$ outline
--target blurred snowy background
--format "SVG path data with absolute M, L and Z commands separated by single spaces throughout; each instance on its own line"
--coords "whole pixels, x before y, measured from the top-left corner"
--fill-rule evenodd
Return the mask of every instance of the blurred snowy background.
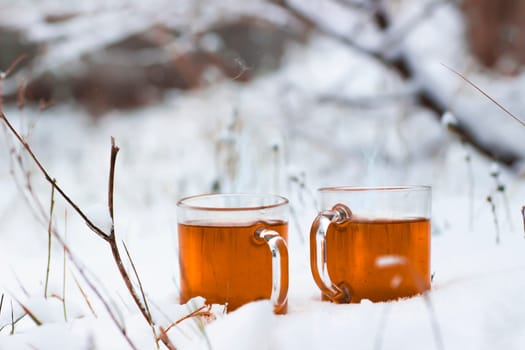
M 59 185 L 94 219 L 104 221 L 111 135 L 121 149 L 116 165 L 115 221 L 118 240 L 126 242 L 152 305 L 154 322 L 165 327 L 197 306 L 177 306 L 176 201 L 183 196 L 209 192 L 272 192 L 287 196 L 293 205 L 290 226 L 291 275 L 289 315 L 276 317 L 265 302 L 256 303 L 224 316 L 204 327 L 196 318 L 184 321 L 168 333 L 177 348 L 250 349 L 312 349 L 350 347 L 361 349 L 521 349 L 525 347 L 525 261 L 521 207 L 524 203 L 525 128 L 446 67 L 458 71 L 515 114 L 525 118 L 525 104 L 520 95 L 525 89 L 525 1 L 415 0 L 134 1 L 0 1 L 0 70 L 5 71 L 22 54 L 24 58 L 2 81 L 3 113 L 26 138 Z M 307 236 L 317 209 L 315 188 L 330 185 L 403 185 L 409 184 L 433 185 L 432 269 L 435 273 L 433 289 L 427 296 L 389 303 L 342 305 L 323 303 L 309 273 Z M 49 293 L 57 296 L 44 298 L 47 251 L 47 221 L 39 219 L 37 199 L 48 212 L 52 189 L 3 125 L 0 139 L 0 349 L 125 349 L 130 348 L 78 271 L 64 260 L 61 246 L 53 241 Z M 57 195 L 53 224 L 94 279 L 138 349 L 155 349 L 153 335 L 123 285 L 108 248 Z M 93 304 L 96 316 L 89 309 L 79 286 Z M 43 323 L 39 327 L 27 314 L 28 310 Z

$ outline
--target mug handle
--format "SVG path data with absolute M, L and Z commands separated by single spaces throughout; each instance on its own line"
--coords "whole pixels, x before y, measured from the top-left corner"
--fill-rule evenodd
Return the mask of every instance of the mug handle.
M 327 252 L 326 237 L 330 223 L 341 223 L 352 216 L 351 210 L 346 206 L 342 204 L 337 204 L 330 210 L 322 211 L 316 218 L 312 224 L 310 234 L 310 264 L 313 277 L 316 283 L 321 290 L 324 296 L 328 297 L 332 301 L 338 303 L 349 303 L 351 297 L 350 292 L 350 288 L 343 282 L 338 285 L 334 284 L 330 278 L 327 266 Z
M 256 240 L 265 242 L 270 250 L 272 258 L 272 290 L 270 298 L 274 306 L 274 312 L 278 313 L 280 311 L 285 307 L 287 301 L 288 285 L 288 248 L 285 240 L 278 232 L 261 227 L 255 231 L 255 236 Z

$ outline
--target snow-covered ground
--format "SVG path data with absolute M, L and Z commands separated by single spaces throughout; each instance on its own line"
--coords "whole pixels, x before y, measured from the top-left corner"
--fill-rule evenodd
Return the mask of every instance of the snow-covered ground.
M 126 242 L 148 296 L 154 320 L 165 328 L 203 303 L 202 299 L 181 307 L 177 302 L 178 279 L 175 205 L 179 197 L 211 191 L 217 183 L 223 191 L 275 192 L 290 198 L 294 214 L 290 219 L 290 273 L 289 314 L 275 317 L 268 302 L 255 302 L 224 316 L 216 306 L 214 322 L 191 318 L 170 329 L 169 336 L 179 349 L 332 349 L 352 347 L 358 349 L 523 349 L 525 345 L 525 243 L 520 212 L 525 186 L 522 178 L 499 168 L 499 179 L 505 186 L 504 195 L 497 191 L 491 163 L 449 135 L 435 118 L 422 110 L 405 111 L 403 103 L 382 105 L 367 109 L 322 103 L 314 99 L 317 94 L 339 92 L 371 94 L 396 92 L 400 82 L 364 58 L 329 40 L 314 38 L 309 47 L 290 49 L 288 63 L 280 71 L 243 86 L 230 82 L 185 94 L 169 94 L 162 104 L 130 112 L 116 112 L 95 121 L 73 106 L 58 106 L 41 113 L 9 107 L 4 112 L 17 128 L 24 131 L 39 158 L 68 194 L 91 215 L 97 218 L 106 201 L 110 138 L 114 135 L 120 150 L 116 169 L 115 214 L 118 239 Z M 330 185 L 395 185 L 420 184 L 433 186 L 432 289 L 427 295 L 393 302 L 339 305 L 323 302 L 310 274 L 307 235 L 316 211 L 314 188 Z M 24 174 L 15 174 L 23 189 L 18 189 L 10 172 L 17 165 L 9 161 L 10 138 L 0 132 L 0 291 L 4 294 L 0 317 L 0 349 L 126 349 L 130 348 L 98 300 L 71 263 L 66 261 L 66 319 L 61 301 L 56 297 L 43 298 L 47 253 L 47 226 L 36 221 L 24 198 Z M 53 222 L 96 282 L 97 288 L 109 301 L 137 349 L 155 349 L 153 335 L 123 286 L 107 245 L 87 228 L 74 212 L 57 198 Z M 63 251 L 53 242 L 49 293 L 63 297 Z M 34 191 L 48 210 L 52 190 L 27 158 Z M 38 326 L 26 316 L 12 328 L 10 321 L 22 315 L 22 303 L 44 324 Z M 497 245 L 493 212 L 485 196 L 493 195 L 501 241 Z M 75 282 L 75 277 L 93 305 L 92 313 Z M 504 132 L 505 125 L 490 125 Z

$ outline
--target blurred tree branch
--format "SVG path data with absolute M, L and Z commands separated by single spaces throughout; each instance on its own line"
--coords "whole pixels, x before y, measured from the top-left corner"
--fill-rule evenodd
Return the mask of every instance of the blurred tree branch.
M 428 2 L 417 15 L 413 17 L 398 29 L 392 28 L 391 16 L 382 0 L 371 0 L 362 2 L 339 0 L 333 0 L 338 3 L 354 9 L 358 7 L 360 11 L 370 11 L 376 27 L 382 34 L 381 44 L 377 46 L 366 46 L 359 42 L 353 33 L 339 33 L 329 26 L 326 21 L 305 11 L 305 7 L 299 6 L 297 1 L 291 0 L 282 0 L 277 2 L 292 14 L 303 21 L 323 35 L 330 37 L 345 45 L 366 55 L 378 63 L 394 72 L 406 82 L 411 88 L 413 99 L 416 104 L 432 111 L 439 120 L 450 107 L 438 98 L 439 94 L 435 87 L 425 83 L 419 76 L 418 70 L 414 62 L 407 53 L 402 51 L 399 47 L 402 41 L 418 24 L 422 22 L 443 4 L 450 3 L 456 4 L 456 0 L 439 0 Z M 484 143 L 475 136 L 472 131 L 460 122 L 457 126 L 457 131 L 462 141 L 470 144 L 481 153 L 490 158 L 506 165 L 511 166 L 522 158 L 512 150 L 495 148 Z M 344 96 L 322 96 L 323 101 L 334 101 L 351 104 L 355 102 Z M 456 115 L 461 116 L 461 111 L 455 111 Z M 364 2 L 368 5 L 359 5 Z

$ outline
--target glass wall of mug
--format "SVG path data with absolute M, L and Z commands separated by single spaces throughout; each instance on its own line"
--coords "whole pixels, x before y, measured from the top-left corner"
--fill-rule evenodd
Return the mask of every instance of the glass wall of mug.
M 286 314 L 287 306 L 288 274 L 288 253 L 287 246 L 288 224 L 288 200 L 281 196 L 265 194 L 205 194 L 182 199 L 178 202 L 177 209 L 180 276 L 180 302 L 184 303 L 196 296 L 204 297 L 207 303 L 225 304 L 229 312 L 251 301 L 269 299 L 273 301 L 275 313 Z
M 375 301 L 383 301 L 413 296 L 430 289 L 431 209 L 431 188 L 427 186 L 400 186 L 396 187 L 332 187 L 319 189 L 321 209 L 311 228 L 310 239 L 310 252 L 311 270 L 315 281 L 322 293 L 323 300 L 330 300 L 338 303 L 359 302 L 364 299 Z

